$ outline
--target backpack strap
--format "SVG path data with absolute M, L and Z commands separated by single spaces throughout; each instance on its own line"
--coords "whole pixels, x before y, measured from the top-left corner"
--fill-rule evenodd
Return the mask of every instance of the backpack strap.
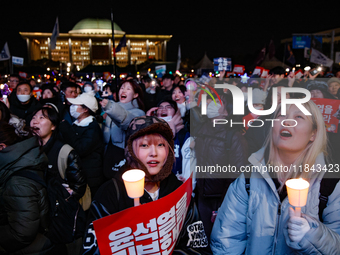
M 319 218 L 321 222 L 323 222 L 322 215 L 324 210 L 327 206 L 328 200 L 329 195 L 331 195 L 335 188 L 335 187 L 339 181 L 339 179 L 335 178 L 324 178 L 321 180 L 320 187 L 319 206 Z
M 65 179 L 65 174 L 67 166 L 67 161 L 69 153 L 74 149 L 69 145 L 68 144 L 64 144 L 61 148 L 58 155 L 58 161 L 57 161 L 59 173 L 62 179 Z
M 112 180 L 114 184 L 116 190 L 117 200 L 118 201 L 119 201 L 120 195 L 119 188 L 117 182 L 115 178 L 112 178 Z

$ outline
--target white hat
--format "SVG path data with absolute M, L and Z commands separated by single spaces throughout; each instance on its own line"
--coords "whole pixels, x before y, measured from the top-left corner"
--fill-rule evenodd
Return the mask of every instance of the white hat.
M 67 98 L 67 99 L 71 104 L 76 105 L 84 105 L 89 108 L 92 112 L 96 112 L 98 109 L 98 104 L 96 99 L 93 95 L 86 93 L 82 93 L 76 98 Z

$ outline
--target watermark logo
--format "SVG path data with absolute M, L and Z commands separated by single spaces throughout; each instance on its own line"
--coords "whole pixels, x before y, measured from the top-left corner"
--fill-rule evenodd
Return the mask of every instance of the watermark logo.
M 312 115 L 302 104 L 308 102 L 311 98 L 311 94 L 309 90 L 302 88 L 283 87 L 281 90 L 281 111 L 283 115 L 286 115 L 287 104 L 294 104 L 299 109 L 306 115 Z M 233 115 L 245 115 L 244 106 L 244 95 L 241 89 L 234 85 L 228 84 L 216 84 L 214 88 L 229 89 L 233 97 Z M 273 88 L 272 99 L 272 105 L 270 109 L 264 110 L 259 110 L 254 108 L 253 103 L 253 96 L 252 89 L 250 86 L 248 89 L 248 107 L 250 112 L 256 115 L 260 116 L 269 115 L 273 113 L 277 108 L 278 103 L 277 96 L 277 88 Z M 210 92 L 203 88 L 202 88 L 201 101 L 201 114 L 206 116 L 207 112 L 207 95 L 211 96 L 216 105 L 216 100 Z M 287 98 L 286 95 L 288 93 L 301 93 L 306 96 L 303 98 Z M 207 87 L 214 92 L 218 97 L 222 106 L 222 102 L 215 90 L 209 86 Z M 202 94 L 204 90 L 208 94 Z M 196 104 L 199 105 L 200 101 Z

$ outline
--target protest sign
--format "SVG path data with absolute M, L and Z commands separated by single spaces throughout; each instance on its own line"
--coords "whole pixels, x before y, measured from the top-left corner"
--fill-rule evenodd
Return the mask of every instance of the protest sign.
M 253 75 L 258 75 L 260 78 L 264 69 L 263 67 L 256 66 L 252 74 Z
M 99 248 L 101 254 L 115 254 L 119 255 L 128 254 L 171 254 L 174 249 L 178 237 L 183 225 L 190 202 L 192 191 L 192 179 L 190 178 L 176 190 L 170 194 L 158 200 L 122 211 L 95 221 L 93 223 Z M 192 229 L 189 242 L 199 242 L 198 238 L 194 238 L 196 232 L 202 227 L 189 225 Z
M 323 118 L 325 122 L 327 132 L 337 133 L 338 131 L 338 125 L 339 121 L 340 120 L 335 117 L 339 114 L 340 109 L 339 108 L 340 104 L 340 100 L 336 100 L 323 98 L 312 98 L 313 102 L 317 105 L 321 112 L 323 116 Z
M 157 65 L 159 66 L 155 66 L 155 72 L 158 77 L 162 77 L 166 72 L 166 65 Z
M 227 71 L 231 71 L 231 67 L 232 63 L 231 62 L 231 58 L 225 58 L 222 57 L 218 58 L 214 58 L 213 63 L 214 61 L 214 71 L 223 71 L 223 70 Z
M 233 72 L 237 74 L 243 75 L 244 74 L 245 66 L 241 65 L 239 65 L 235 64 L 234 67 Z

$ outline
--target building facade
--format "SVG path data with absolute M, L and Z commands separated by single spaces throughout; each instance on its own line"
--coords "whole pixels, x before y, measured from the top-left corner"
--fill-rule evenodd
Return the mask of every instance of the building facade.
M 78 68 L 82 68 L 90 64 L 95 65 L 104 65 L 113 64 L 114 60 L 113 55 L 112 34 L 111 21 L 107 19 L 83 19 L 76 24 L 70 32 L 66 33 L 60 33 L 57 39 L 56 48 L 52 50 L 50 41 L 51 33 L 28 32 L 20 32 L 21 36 L 27 41 L 28 62 L 45 58 L 67 64 L 68 63 Z M 166 59 L 167 42 L 171 39 L 172 35 L 148 35 L 126 34 L 126 47 L 123 47 L 121 51 L 116 53 L 116 62 L 118 67 L 124 67 L 130 64 L 139 64 L 144 62 L 149 59 L 165 61 Z M 117 47 L 121 39 L 125 33 L 118 25 L 114 23 L 114 31 L 115 47 Z

